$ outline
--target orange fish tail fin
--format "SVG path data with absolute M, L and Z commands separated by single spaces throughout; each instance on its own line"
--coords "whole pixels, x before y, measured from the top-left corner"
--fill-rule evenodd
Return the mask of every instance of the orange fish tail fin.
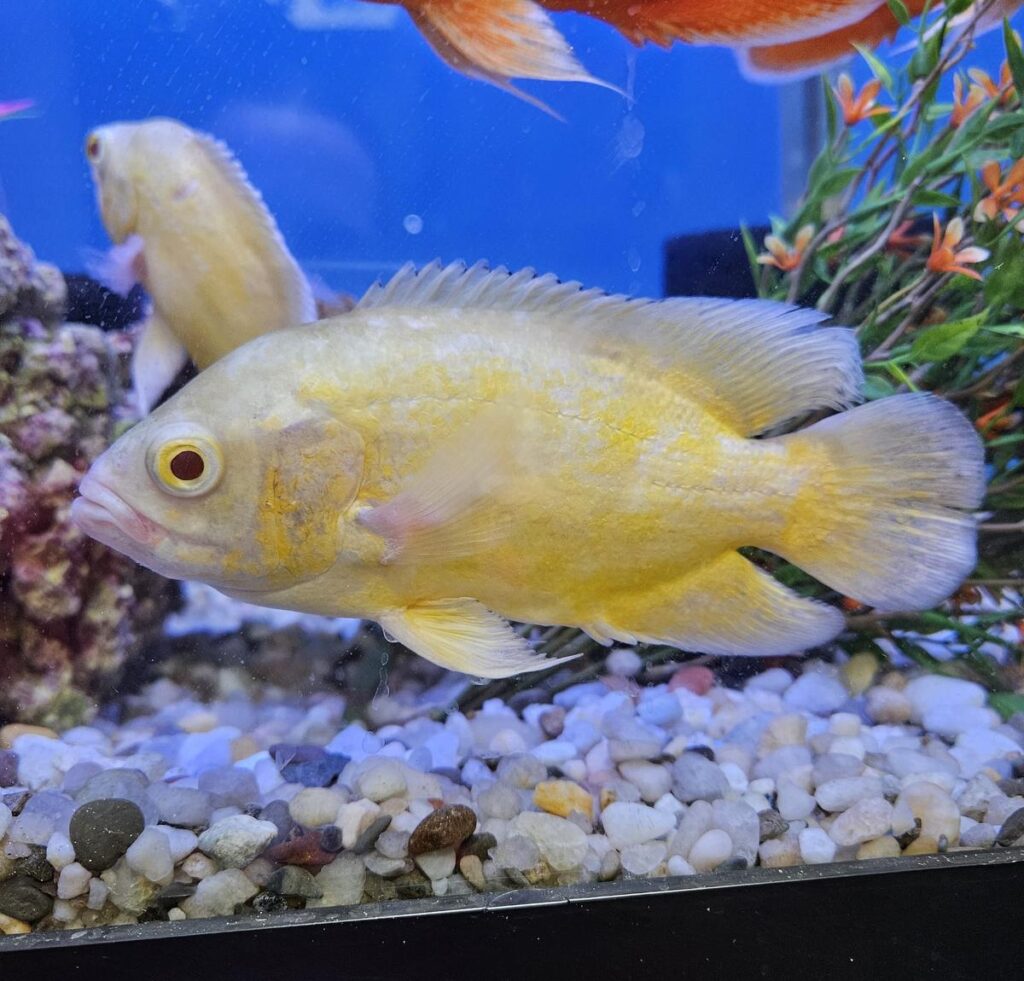
M 984 495 L 984 451 L 973 426 L 952 404 L 929 394 L 905 394 L 866 404 L 779 439 L 788 448 L 792 466 L 810 473 L 794 504 L 790 525 L 776 542 L 763 544 L 831 587 L 863 603 L 889 610 L 929 609 L 950 595 L 972 570 L 976 560 L 976 524 L 968 511 L 979 507 Z
M 412 18 L 438 55 L 452 67 L 470 76 L 487 81 L 550 113 L 547 106 L 512 85 L 511 78 L 584 82 L 620 91 L 613 86 L 591 75 L 576 58 L 569 44 L 554 25 L 546 12 L 532 0 L 464 0 L 460 3 L 414 0 L 406 0 L 405 4 Z

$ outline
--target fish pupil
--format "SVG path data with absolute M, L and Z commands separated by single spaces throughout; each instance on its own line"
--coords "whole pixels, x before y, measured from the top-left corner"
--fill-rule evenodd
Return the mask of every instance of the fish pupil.
M 205 468 L 204 462 L 199 453 L 191 450 L 185 450 L 175 454 L 170 463 L 170 469 L 175 478 L 182 481 L 193 481 L 202 476 Z

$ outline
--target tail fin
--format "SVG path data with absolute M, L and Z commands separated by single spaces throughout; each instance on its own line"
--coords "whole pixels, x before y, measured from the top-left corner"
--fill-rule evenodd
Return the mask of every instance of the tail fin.
M 976 525 L 971 516 L 962 512 L 979 507 L 985 492 L 983 444 L 967 419 L 951 404 L 928 394 L 905 394 L 861 406 L 779 439 L 789 446 L 795 457 L 819 461 L 818 483 L 797 506 L 792 524 L 772 549 L 843 594 L 879 608 L 893 610 L 927 609 L 947 597 L 974 568 L 976 557 Z

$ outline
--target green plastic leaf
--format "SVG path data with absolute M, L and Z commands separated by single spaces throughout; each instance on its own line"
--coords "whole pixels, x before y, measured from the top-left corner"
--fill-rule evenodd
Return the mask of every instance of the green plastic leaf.
M 918 206 L 932 208 L 957 208 L 960 204 L 960 199 L 952 195 L 941 192 L 928 189 L 920 189 L 913 194 L 913 203 Z
M 1012 692 L 992 692 L 988 699 L 990 706 L 994 709 L 1006 720 L 1018 713 L 1024 713 L 1024 694 Z
M 873 373 L 866 376 L 863 388 L 864 398 L 869 401 L 872 401 L 889 396 L 895 393 L 895 386 L 886 378 Z
M 846 189 L 850 182 L 861 173 L 861 168 L 853 167 L 839 170 L 829 175 L 816 189 L 820 194 L 827 197 L 841 192 Z
M 910 351 L 911 359 L 917 362 L 941 362 L 957 354 L 978 332 L 988 315 L 987 310 L 974 316 L 961 320 L 937 324 L 926 329 L 916 337 Z
M 855 43 L 853 45 L 868 64 L 876 78 L 880 80 L 888 93 L 893 93 L 893 80 L 891 74 L 887 68 L 874 54 L 870 49 L 863 45 Z
M 907 26 L 910 22 L 910 14 L 905 4 L 900 0 L 887 0 L 888 7 L 901 26 Z
M 1009 20 L 1004 18 L 1003 23 L 1004 40 L 1007 54 L 1007 58 L 1018 94 L 1024 98 L 1024 52 L 1022 52 L 1021 45 L 1010 25 Z

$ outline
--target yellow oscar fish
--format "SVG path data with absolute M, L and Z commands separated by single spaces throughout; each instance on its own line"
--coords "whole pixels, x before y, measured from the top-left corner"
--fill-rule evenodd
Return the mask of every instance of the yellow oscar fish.
M 390 635 L 430 661 L 474 676 L 501 677 L 550 665 L 505 620 L 578 626 L 602 642 L 648 642 L 725 655 L 785 655 L 829 641 L 845 623 L 837 608 L 796 595 L 738 553 L 742 546 L 758 546 L 784 556 L 841 593 L 889 610 L 926 609 L 951 593 L 975 565 L 976 527 L 969 511 L 980 504 L 984 486 L 982 445 L 972 426 L 950 403 L 926 394 L 899 395 L 854 408 L 790 435 L 752 438 L 815 409 L 845 409 L 857 400 L 863 376 L 852 331 L 820 327 L 821 313 L 770 302 L 705 299 L 629 300 L 532 272 L 434 264 L 418 272 L 407 266 L 386 285 L 372 287 L 352 312 L 306 328 L 264 335 L 220 360 L 127 433 L 93 464 L 72 510 L 83 531 L 166 576 L 202 580 L 232 596 L 273 607 L 377 620 Z
M 146 413 L 190 357 L 201 370 L 240 345 L 267 331 L 317 319 L 310 286 L 288 250 L 269 211 L 228 149 L 221 143 L 174 120 L 157 118 L 139 122 L 114 123 L 94 129 L 85 140 L 85 153 L 93 174 L 102 221 L 115 244 L 100 275 L 114 288 L 125 293 L 137 281 L 145 287 L 153 305 L 133 354 L 133 378 L 142 413 Z

